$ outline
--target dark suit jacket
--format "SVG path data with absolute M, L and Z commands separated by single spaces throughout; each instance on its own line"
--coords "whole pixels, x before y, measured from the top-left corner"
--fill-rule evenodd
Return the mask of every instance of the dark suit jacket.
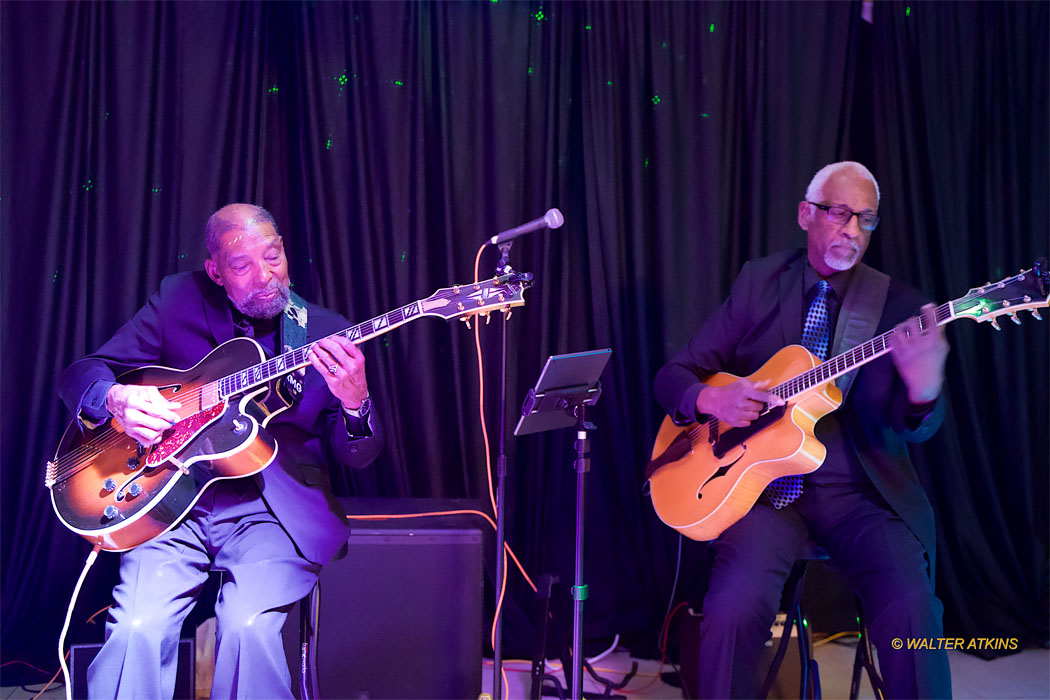
M 279 444 L 275 461 L 256 476 L 263 498 L 305 558 L 323 565 L 346 543 L 348 527 L 343 510 L 332 495 L 327 469 L 332 461 L 352 467 L 362 467 L 373 461 L 383 445 L 377 419 L 372 416 L 373 438 L 349 438 L 339 403 L 315 370 L 307 368 L 300 403 L 274 417 L 266 427 Z M 190 368 L 220 344 L 235 337 L 230 301 L 222 288 L 211 281 L 203 271 L 168 276 L 143 308 L 96 352 L 73 363 L 62 375 L 59 395 L 76 416 L 90 386 L 98 379 L 113 381 L 114 375 L 144 365 L 160 365 L 180 369 Z M 338 314 L 308 303 L 307 341 L 313 341 L 351 326 L 349 322 Z
M 746 263 L 725 302 L 702 326 L 685 347 L 662 368 L 655 379 L 655 397 L 676 422 L 696 421 L 694 404 L 701 388 L 700 380 L 720 371 L 746 377 L 756 371 L 778 350 L 788 344 L 801 344 L 803 311 L 802 280 L 807 260 L 805 250 L 784 252 Z M 911 463 L 905 444 L 927 440 L 941 424 L 945 408 L 943 395 L 932 410 L 917 426 L 909 427 L 906 417 L 908 406 L 906 389 L 888 354 L 861 367 L 843 406 L 838 409 L 843 429 L 867 475 L 892 508 L 912 530 L 928 553 L 932 577 L 935 547 L 934 514 Z M 891 279 L 888 296 L 875 334 L 881 334 L 917 312 L 925 300 L 915 289 Z

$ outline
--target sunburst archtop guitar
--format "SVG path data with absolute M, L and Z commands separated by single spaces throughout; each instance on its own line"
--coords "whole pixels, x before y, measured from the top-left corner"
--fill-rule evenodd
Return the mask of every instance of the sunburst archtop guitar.
M 749 511 L 771 481 L 785 475 L 811 473 L 823 463 L 827 451 L 813 433 L 818 420 L 840 406 L 843 396 L 833 380 L 889 352 L 890 330 L 825 362 L 798 344 L 782 348 L 748 379 L 757 382 L 770 379 L 772 388 L 767 390 L 785 400 L 783 407 L 764 407 L 758 419 L 745 428 L 731 428 L 714 419 L 679 427 L 668 417 L 662 422 L 645 472 L 654 509 L 664 523 L 692 539 L 703 541 L 714 539 Z M 990 323 L 997 331 L 999 316 L 1008 315 L 1014 323 L 1022 323 L 1016 314 L 1024 309 L 1040 320 L 1038 309 L 1047 307 L 1050 300 L 1050 280 L 1046 260 L 1041 258 L 1029 269 L 995 283 L 971 289 L 965 296 L 937 307 L 934 314 L 938 327 L 960 318 Z M 703 382 L 710 386 L 725 386 L 741 378 L 727 373 L 717 373 Z
M 47 464 L 45 480 L 56 514 L 65 526 L 108 551 L 128 550 L 169 530 L 188 513 L 208 485 L 217 480 L 251 476 L 271 464 L 280 446 L 266 430 L 267 422 L 293 403 L 278 390 L 271 391 L 277 380 L 307 366 L 312 343 L 269 359 L 253 339 L 235 338 L 217 347 L 191 368 L 182 370 L 156 366 L 141 367 L 118 376 L 118 383 L 156 386 L 165 398 L 181 402 L 180 420 L 163 434 L 160 442 L 146 449 L 126 435 L 117 421 L 109 421 L 93 430 L 83 431 L 76 420 L 65 431 L 54 459 Z M 531 284 L 531 274 L 508 274 L 472 284 L 440 289 L 430 296 L 336 333 L 359 344 L 423 316 L 470 321 L 470 317 L 524 305 L 523 293 Z

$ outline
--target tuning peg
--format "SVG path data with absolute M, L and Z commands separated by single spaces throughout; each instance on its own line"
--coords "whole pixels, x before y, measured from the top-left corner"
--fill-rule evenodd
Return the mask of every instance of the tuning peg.
M 997 331 L 1001 331 L 1001 328 L 995 318 L 994 318 L 990 320 L 990 325 Z
M 1012 321 L 1017 325 L 1021 325 L 1021 320 L 1017 318 L 1016 313 L 1010 313 L 1009 315 Z
M 1030 311 L 1033 317 L 1037 320 L 1042 320 L 1041 316 L 1038 312 L 1038 310 L 1033 308 L 1034 309 L 1030 309 Z
M 481 315 L 485 318 L 485 322 L 488 326 L 491 320 L 491 316 L 490 313 L 485 313 Z
M 511 307 L 507 307 L 500 310 L 505 314 L 505 320 L 509 320 L 511 318 L 512 314 L 512 309 Z
M 466 327 L 469 331 L 471 328 L 471 317 L 469 316 L 465 316 L 460 319 L 466 326 Z

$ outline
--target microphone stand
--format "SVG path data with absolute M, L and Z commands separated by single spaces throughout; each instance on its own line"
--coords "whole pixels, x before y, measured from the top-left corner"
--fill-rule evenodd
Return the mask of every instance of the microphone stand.
M 508 310 L 504 311 L 501 325 L 500 394 L 498 429 L 499 433 L 499 451 L 497 457 L 497 493 L 496 498 L 497 514 L 497 568 L 495 594 L 497 614 L 494 635 L 494 655 L 493 700 L 502 700 L 502 633 L 503 609 L 500 597 L 506 572 L 504 564 L 505 538 L 505 488 L 506 466 L 505 438 L 506 430 L 506 375 Z M 496 266 L 495 275 L 499 276 L 513 272 L 508 258 L 512 242 L 508 241 L 498 244 L 501 256 Z

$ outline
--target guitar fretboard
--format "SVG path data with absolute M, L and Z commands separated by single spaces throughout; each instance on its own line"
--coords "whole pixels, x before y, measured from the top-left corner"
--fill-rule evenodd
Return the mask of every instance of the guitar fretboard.
M 202 388 L 202 396 L 207 397 L 211 393 L 215 403 L 264 384 L 278 377 L 309 365 L 308 355 L 311 348 L 319 341 L 315 341 L 258 364 L 224 377 Z M 360 343 L 380 335 L 417 317 L 422 314 L 422 301 L 415 301 L 405 306 L 333 334 L 327 337 L 340 336 L 356 343 Z
M 896 331 L 890 330 L 810 369 L 773 388 L 769 391 L 787 401 L 815 387 L 836 379 L 852 370 L 889 352 L 889 340 Z M 950 301 L 936 308 L 934 314 L 937 326 L 944 325 L 954 320 Z M 921 330 L 925 331 L 921 315 L 919 321 Z

